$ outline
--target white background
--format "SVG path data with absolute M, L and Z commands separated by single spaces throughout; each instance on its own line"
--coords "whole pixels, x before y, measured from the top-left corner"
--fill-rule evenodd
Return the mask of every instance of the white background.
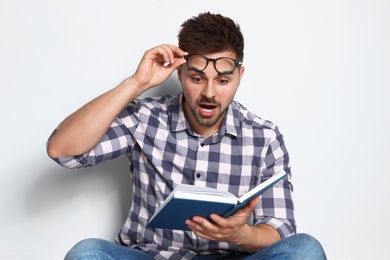
M 0 259 L 62 259 L 67 250 L 76 242 L 86 237 L 99 237 L 112 240 L 119 229 L 126 215 L 131 195 L 127 161 L 120 159 L 90 169 L 68 170 L 59 166 L 46 156 L 45 143 L 51 132 L 63 118 L 91 99 L 115 86 L 132 74 L 145 50 L 162 43 L 177 43 L 176 36 L 182 21 L 204 11 L 216 12 L 229 16 L 240 24 L 246 41 L 245 60 L 246 71 L 236 99 L 258 115 L 277 124 L 284 135 L 291 157 L 294 174 L 296 215 L 299 231 L 311 234 L 321 241 L 330 259 L 390 259 L 389 245 L 390 217 L 389 161 L 390 131 L 390 2 L 385 0 L 357 1 L 336 0 L 320 1 L 301 0 L 289 1 L 179 1 L 37 0 L 0 0 L 0 53 L 1 117 L 0 218 Z M 164 88 L 154 89 L 153 95 L 180 90 L 173 75 Z

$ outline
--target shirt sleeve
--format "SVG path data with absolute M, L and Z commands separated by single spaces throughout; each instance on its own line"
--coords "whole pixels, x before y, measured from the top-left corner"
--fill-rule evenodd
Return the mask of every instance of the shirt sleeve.
M 92 166 L 108 160 L 110 160 L 121 156 L 128 155 L 130 149 L 133 144 L 133 141 L 128 128 L 124 125 L 121 119 L 116 118 L 101 140 L 93 149 L 86 153 L 81 155 L 57 158 L 53 158 L 53 160 L 62 166 L 72 169 L 77 168 L 83 168 Z M 53 133 L 51 136 L 55 135 L 56 129 Z
M 291 181 L 291 172 L 288 153 L 286 149 L 282 135 L 276 126 L 271 136 L 270 142 L 268 146 L 264 161 L 264 170 L 260 177 L 260 181 L 263 182 L 274 174 L 283 170 L 288 173 L 282 180 L 278 182 L 260 196 L 260 201 L 255 210 L 255 214 L 254 225 L 263 224 L 267 224 L 275 228 L 280 234 L 282 238 L 284 238 L 292 234 L 296 233 L 296 227 L 294 215 L 294 207 L 292 199 L 292 193 L 293 187 Z

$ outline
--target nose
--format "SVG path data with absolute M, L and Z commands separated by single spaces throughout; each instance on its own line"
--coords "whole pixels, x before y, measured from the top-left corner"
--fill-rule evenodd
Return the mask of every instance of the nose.
M 204 84 L 204 86 L 202 90 L 201 94 L 208 99 L 211 99 L 215 97 L 216 95 L 216 82 L 215 82 L 212 80 L 208 80 L 206 84 Z
M 216 96 L 217 92 L 217 83 L 215 80 L 216 76 L 217 78 L 218 73 L 215 69 L 212 63 L 210 62 L 204 71 L 203 71 L 205 76 L 206 82 L 203 86 L 202 92 L 201 93 L 205 98 L 210 99 L 214 98 Z

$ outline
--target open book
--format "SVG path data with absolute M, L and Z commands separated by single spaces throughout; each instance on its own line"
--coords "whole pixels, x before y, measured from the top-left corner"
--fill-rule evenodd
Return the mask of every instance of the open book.
M 239 209 L 245 206 L 252 199 L 264 193 L 269 188 L 281 179 L 288 174 L 284 171 L 281 171 L 257 186 L 239 198 L 229 192 L 207 187 L 200 187 L 184 184 L 179 184 L 156 211 L 149 221 L 147 227 L 168 229 L 189 230 L 184 220 L 190 219 L 194 216 L 201 216 L 209 219 L 210 214 L 214 213 L 224 217 L 229 216 Z

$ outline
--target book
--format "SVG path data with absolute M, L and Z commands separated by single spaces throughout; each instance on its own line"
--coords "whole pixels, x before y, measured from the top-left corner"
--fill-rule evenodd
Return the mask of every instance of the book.
M 149 221 L 146 227 L 168 229 L 185 230 L 189 230 L 184 220 L 190 219 L 194 216 L 201 216 L 210 219 L 210 214 L 214 213 L 224 217 L 228 217 L 251 201 L 254 198 L 262 194 L 273 185 L 287 175 L 286 171 L 282 171 L 275 174 L 271 177 L 240 197 L 239 199 L 232 193 L 208 187 L 198 187 L 193 185 L 183 184 L 179 184 L 171 193 L 162 204 L 155 212 Z

